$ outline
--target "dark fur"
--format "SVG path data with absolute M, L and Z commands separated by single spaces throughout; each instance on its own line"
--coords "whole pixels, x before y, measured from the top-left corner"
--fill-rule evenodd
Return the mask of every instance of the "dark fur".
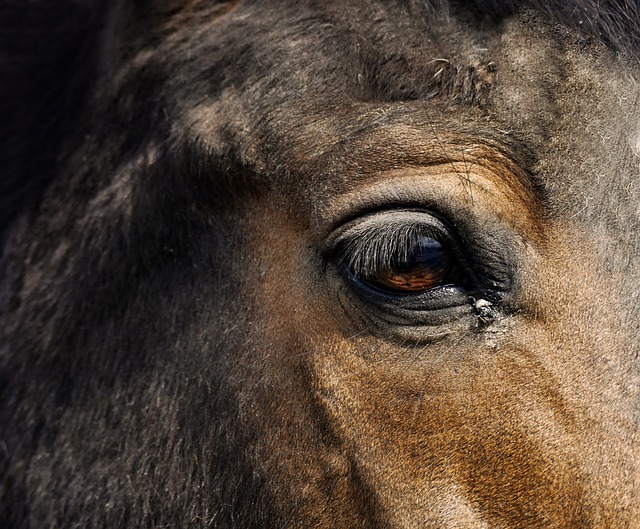
M 350 175 L 420 165 L 420 149 L 402 151 L 395 162 L 384 161 L 385 145 L 358 145 L 369 132 L 401 122 L 411 111 L 411 102 L 433 101 L 439 109 L 427 125 L 441 126 L 443 142 L 471 134 L 481 148 L 496 152 L 533 174 L 538 168 L 537 145 L 524 133 L 505 138 L 476 114 L 491 105 L 490 94 L 499 73 L 491 60 L 469 60 L 471 44 L 510 18 L 523 2 L 388 3 L 386 17 L 377 22 L 361 3 L 338 7 L 286 2 L 157 2 L 76 2 L 6 2 L 0 9 L 0 138 L 2 259 L 0 263 L 0 524 L 4 527 L 343 527 L 346 519 L 356 527 L 389 527 L 375 491 L 354 460 L 344 462 L 345 446 L 332 429 L 324 408 L 304 390 L 313 386 L 313 374 L 289 357 L 274 365 L 279 352 L 312 347 L 308 344 L 279 343 L 267 322 L 271 314 L 246 272 L 256 237 L 250 214 L 268 191 L 304 205 L 308 189 L 295 187 L 302 180 L 319 193 L 326 184 L 314 174 L 331 174 L 333 184 L 351 188 Z M 582 2 L 526 2 L 552 20 L 588 36 L 554 28 L 572 42 L 600 49 L 593 39 L 623 54 L 630 65 L 640 57 L 638 2 Z M 480 498 L 475 506 L 490 522 L 515 527 L 553 525 L 552 498 L 534 498 L 536 484 L 543 491 L 566 485 L 563 477 L 545 475 L 546 459 L 512 465 L 508 450 L 496 464 L 511 483 L 522 472 L 530 480 L 499 513 L 475 476 L 466 476 L 465 485 Z M 307 125 L 327 120 L 326 103 L 346 96 L 363 105 L 399 104 L 384 115 L 346 121 L 335 115 L 335 140 L 308 133 Z M 314 446 L 336 456 L 308 462 L 309 481 L 335 503 L 328 509 L 302 487 L 273 475 L 279 464 L 305 484 L 305 466 L 293 467 L 283 456 L 301 446 Z M 236 7 L 250 15 L 225 32 L 212 23 Z M 543 203 L 549 171 L 527 179 L 515 171 Z M 220 115 L 201 122 L 192 110 L 220 100 Z M 588 505 L 556 519 L 591 523 Z M 579 207 L 568 200 L 549 204 L 549 217 L 564 209 L 579 216 Z M 445 118 L 450 109 L 468 113 L 468 120 L 452 125 Z M 368 27 L 349 26 L 350 13 L 342 10 L 354 9 L 354 21 L 372 21 Z M 546 216 L 540 215 L 531 240 L 541 237 Z M 507 236 L 497 231 L 493 244 L 510 248 Z M 285 388 L 290 401 L 275 399 L 272 387 Z M 347 476 L 351 489 L 334 486 L 336 476 Z M 428 22 L 417 30 L 406 11 Z M 289 66 L 288 40 L 296 40 L 296 52 Z M 470 459 L 491 459 L 467 446 Z M 519 513 L 520 501 L 541 508 Z M 580 482 L 571 486 L 588 497 L 588 486 Z M 355 144 L 364 153 L 361 158 L 348 157 Z M 623 267 L 613 256 L 610 268 Z M 415 47 L 401 48 L 404 38 Z M 310 293 L 320 288 L 310 280 Z
M 483 9 L 493 10 L 497 13 L 507 14 L 517 9 L 528 7 L 541 11 L 557 22 L 599 39 L 618 50 L 630 53 L 637 57 L 640 52 L 640 35 L 637 29 L 640 22 L 640 7 L 636 0 L 594 1 L 541 1 L 535 0 L 520 2 L 499 2 L 492 0 L 480 0 L 475 3 Z
M 78 111 L 84 108 L 84 97 L 94 71 L 99 36 L 104 29 L 106 4 L 96 0 L 63 4 L 56 2 L 6 2 L 1 8 L 0 45 L 2 56 L 0 65 L 3 81 L 0 91 L 0 111 L 5 123 L 1 130 L 0 158 L 3 168 L 3 176 L 0 182 L 0 233 L 4 233 L 7 224 L 29 201 L 36 200 L 55 173 L 61 151 L 59 143 L 69 129 L 74 129 Z M 482 11 L 503 17 L 527 6 L 540 10 L 558 22 L 597 38 L 619 50 L 640 57 L 640 8 L 635 0 L 601 2 L 584 0 L 568 2 L 551 1 L 503 2 L 492 0 L 476 0 L 475 4 Z M 401 98 L 414 97 L 409 92 L 392 96 Z M 433 9 L 446 11 L 447 6 L 435 4 Z M 374 70 L 371 82 L 377 82 Z

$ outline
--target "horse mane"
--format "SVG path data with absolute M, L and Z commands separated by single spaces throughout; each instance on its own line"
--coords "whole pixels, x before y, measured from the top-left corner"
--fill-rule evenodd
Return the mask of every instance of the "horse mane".
M 35 204 L 55 174 L 71 130 L 78 134 L 84 133 L 77 127 L 97 66 L 97 52 L 109 2 L 100 0 L 8 0 L 0 8 L 0 113 L 4 122 L 0 128 L 0 165 L 2 172 L 0 179 L 0 256 L 8 226 L 20 212 Z M 522 8 L 531 8 L 543 12 L 554 21 L 597 39 L 616 50 L 640 59 L 640 5 L 637 0 L 525 0 L 521 1 L 471 0 L 478 10 L 502 18 Z M 438 0 L 430 3 L 433 9 L 445 7 L 446 2 Z

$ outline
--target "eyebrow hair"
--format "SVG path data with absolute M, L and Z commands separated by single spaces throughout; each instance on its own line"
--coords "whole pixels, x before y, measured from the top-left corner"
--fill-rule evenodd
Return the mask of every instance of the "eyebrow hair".
M 520 1 L 480 0 L 472 0 L 476 7 L 482 11 L 502 17 L 514 13 L 523 8 L 529 8 L 537 10 L 545 14 L 553 21 L 596 39 L 619 52 L 627 53 L 640 61 L 640 3 L 636 0 L 524 0 Z

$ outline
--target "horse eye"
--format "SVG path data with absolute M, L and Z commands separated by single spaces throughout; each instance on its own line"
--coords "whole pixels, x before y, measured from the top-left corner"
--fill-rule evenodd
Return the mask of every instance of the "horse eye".
M 424 292 L 445 284 L 453 275 L 453 261 L 449 253 L 440 242 L 429 236 L 421 235 L 412 240 L 408 249 L 391 258 L 389 264 L 381 268 L 372 274 L 361 278 L 362 281 L 372 287 L 385 292 L 400 294 L 414 294 Z
M 454 231 L 446 220 L 431 211 L 405 209 L 391 209 L 362 215 L 339 227 L 330 241 L 328 256 L 337 263 L 344 276 L 356 292 L 373 302 L 385 303 L 390 300 L 379 294 L 401 298 L 421 298 L 424 302 L 423 294 L 434 295 L 444 287 L 451 287 L 448 291 L 459 293 L 474 288 L 474 278 Z

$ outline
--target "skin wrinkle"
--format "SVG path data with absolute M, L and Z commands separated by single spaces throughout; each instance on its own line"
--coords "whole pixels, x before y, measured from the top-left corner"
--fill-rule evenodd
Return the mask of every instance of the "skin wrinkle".
M 438 204 L 438 197 L 448 197 L 460 207 L 468 209 L 482 207 L 489 211 L 503 211 L 503 218 L 515 221 L 513 228 L 517 230 L 528 231 L 539 221 L 531 215 L 527 218 L 512 214 L 528 205 L 518 196 L 524 194 L 523 190 L 502 187 L 505 182 L 500 180 L 497 186 L 491 181 L 496 178 L 494 173 L 479 167 L 465 179 L 460 179 L 459 170 L 455 162 L 442 166 L 423 168 L 413 167 L 376 175 L 379 182 L 359 188 L 357 192 L 341 195 L 330 205 L 319 209 L 317 224 L 321 227 L 320 234 L 334 227 L 349 213 L 364 209 L 369 201 L 375 203 L 376 197 L 389 197 L 388 189 L 393 189 L 395 201 L 400 204 L 405 203 Z M 474 200 L 470 189 L 474 189 L 482 198 L 479 204 Z M 462 168 L 469 167 L 466 163 Z

